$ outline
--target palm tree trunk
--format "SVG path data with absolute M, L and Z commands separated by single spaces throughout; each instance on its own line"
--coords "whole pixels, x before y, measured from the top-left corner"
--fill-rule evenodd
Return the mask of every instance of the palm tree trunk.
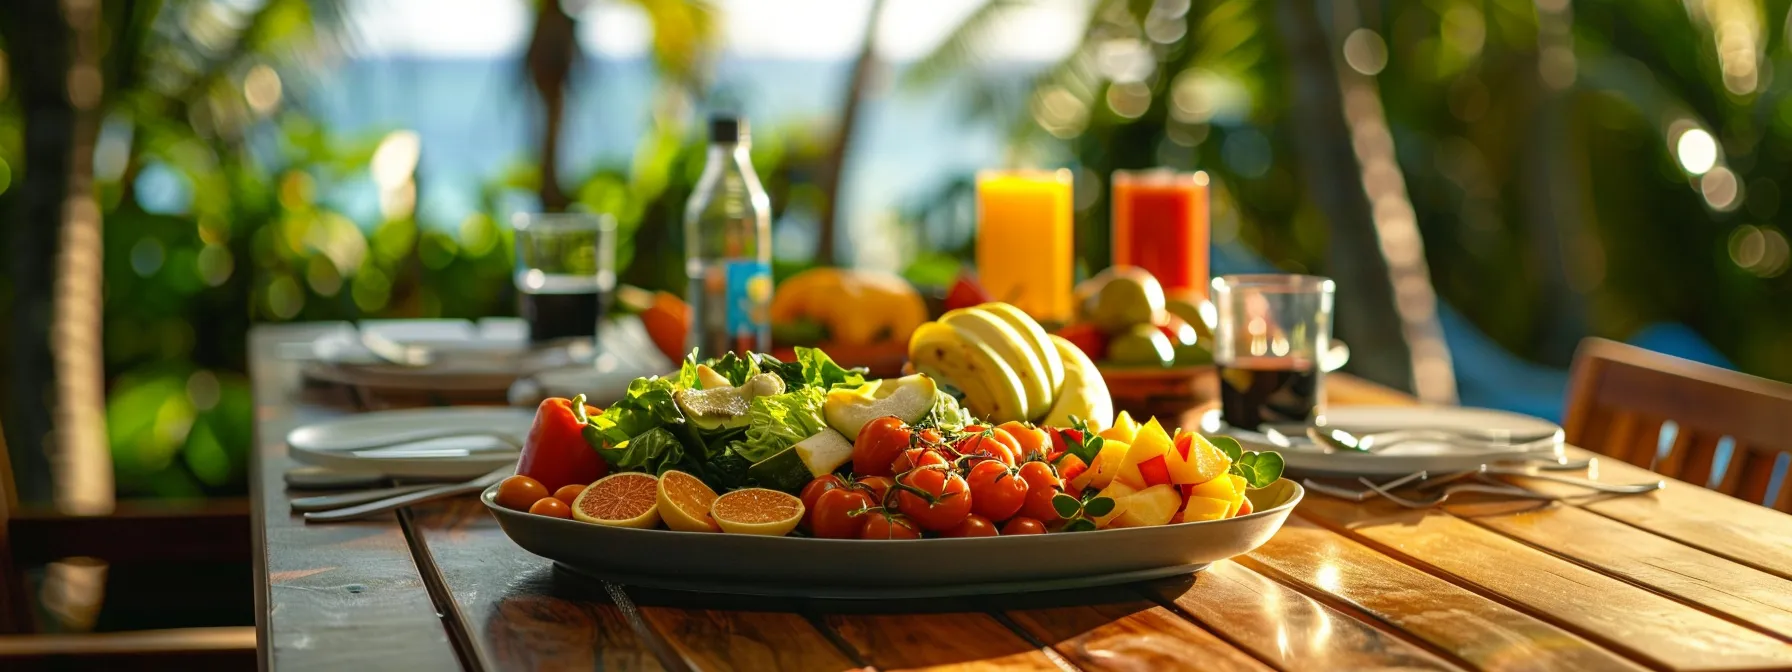
M 541 204 L 544 211 L 557 212 L 565 210 L 571 201 L 561 187 L 558 166 L 566 99 L 572 70 L 579 58 L 576 20 L 567 13 L 560 2 L 538 2 L 537 19 L 525 57 L 525 64 L 543 107 L 543 125 L 538 148 Z
M 834 264 L 837 231 L 845 224 L 839 221 L 841 188 L 846 164 L 864 100 L 867 96 L 869 85 L 879 66 L 874 45 L 885 0 L 874 0 L 869 10 L 863 39 L 849 80 L 836 139 L 829 156 L 826 171 L 821 181 L 824 198 L 819 220 L 820 226 L 816 259 L 817 264 L 827 266 Z
M 1329 40 L 1311 0 L 1280 0 L 1278 13 L 1284 45 L 1293 65 L 1293 107 L 1310 188 L 1332 225 L 1328 266 L 1338 285 L 1336 333 L 1353 345 L 1353 370 L 1372 380 L 1417 393 L 1426 402 L 1453 403 L 1456 393 L 1453 371 L 1437 317 L 1437 308 L 1414 211 L 1395 157 L 1392 141 L 1374 81 L 1334 61 L 1338 41 Z M 1331 23 L 1337 35 L 1345 34 L 1357 20 L 1341 10 Z

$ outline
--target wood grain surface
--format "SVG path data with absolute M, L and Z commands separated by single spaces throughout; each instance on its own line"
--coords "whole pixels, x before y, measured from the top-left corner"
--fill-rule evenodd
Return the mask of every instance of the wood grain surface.
M 1792 670 L 1792 517 L 1684 483 L 1642 497 L 1586 498 L 1551 506 L 1472 501 L 1440 510 L 1409 511 L 1381 501 L 1361 505 L 1310 494 L 1278 536 L 1258 550 L 1186 578 L 1079 591 L 948 600 L 832 601 L 695 594 L 608 584 L 556 568 L 512 543 L 478 502 L 469 498 L 414 507 L 398 515 L 344 525 L 308 526 L 289 514 L 281 475 L 290 465 L 280 439 L 292 426 L 352 411 L 352 401 L 301 387 L 296 364 L 273 357 L 278 342 L 304 341 L 317 325 L 257 327 L 251 342 L 257 414 L 254 492 L 261 650 L 266 669 L 703 670 L 987 669 L 992 670 L 1330 670 L 1334 669 L 1543 670 Z M 1343 375 L 1326 381 L 1331 405 L 1411 404 L 1411 397 Z M 1604 459 L 1587 476 L 1616 483 L 1659 478 L 1619 459 Z M 1657 417 L 1607 419 L 1601 431 L 1636 434 L 1628 442 L 1642 447 Z M 1509 481 L 1539 491 L 1580 494 L 1564 487 L 1516 476 Z M 1698 453 L 1701 439 L 1688 433 L 1684 453 Z M 1742 474 L 1739 490 L 1756 486 Z

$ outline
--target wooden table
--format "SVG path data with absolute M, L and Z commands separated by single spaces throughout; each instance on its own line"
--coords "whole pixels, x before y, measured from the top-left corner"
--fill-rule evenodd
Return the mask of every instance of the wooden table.
M 363 523 L 307 526 L 289 512 L 281 475 L 291 464 L 280 438 L 298 424 L 352 411 L 341 397 L 300 385 L 297 363 L 274 358 L 278 342 L 306 340 L 316 326 L 258 327 L 250 338 L 257 413 L 256 517 L 260 646 L 265 666 L 283 671 L 357 669 L 809 669 L 878 668 L 1324 670 L 1379 668 L 1529 670 L 1792 670 L 1792 517 L 1676 481 L 1654 496 L 1586 499 L 1546 506 L 1476 501 L 1442 510 L 1408 511 L 1382 503 L 1358 505 L 1311 494 L 1269 545 L 1191 577 L 1095 590 L 974 599 L 859 602 L 731 597 L 646 590 L 578 579 L 513 545 L 472 498 L 424 506 Z M 1405 398 L 1339 375 L 1328 381 L 1331 404 L 1387 403 Z M 1590 476 L 1617 483 L 1653 477 L 1617 461 L 1600 461 Z M 1518 479 L 1518 484 L 1546 491 L 1553 486 Z

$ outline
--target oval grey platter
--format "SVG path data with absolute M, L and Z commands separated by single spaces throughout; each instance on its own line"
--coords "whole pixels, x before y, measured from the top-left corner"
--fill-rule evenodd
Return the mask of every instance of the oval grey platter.
M 579 575 L 631 585 L 698 592 L 839 599 L 954 596 L 1030 592 L 1117 584 L 1186 574 L 1203 569 L 1210 563 L 1252 551 L 1274 536 L 1305 492 L 1297 483 L 1284 479 L 1248 493 L 1256 512 L 1230 519 L 1137 528 L 1116 528 L 1089 532 L 978 538 L 899 540 L 843 540 L 617 528 L 514 511 L 495 504 L 496 485 L 480 496 L 507 535 L 521 547 Z

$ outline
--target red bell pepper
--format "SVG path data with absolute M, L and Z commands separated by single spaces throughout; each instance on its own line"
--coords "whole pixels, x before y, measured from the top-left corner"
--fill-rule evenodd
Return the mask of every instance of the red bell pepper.
M 517 473 L 538 480 L 550 493 L 567 484 L 588 485 L 608 474 L 608 465 L 587 442 L 583 434 L 591 416 L 602 412 L 585 404 L 585 395 L 579 395 L 573 399 L 548 398 L 540 404 L 519 460 Z

